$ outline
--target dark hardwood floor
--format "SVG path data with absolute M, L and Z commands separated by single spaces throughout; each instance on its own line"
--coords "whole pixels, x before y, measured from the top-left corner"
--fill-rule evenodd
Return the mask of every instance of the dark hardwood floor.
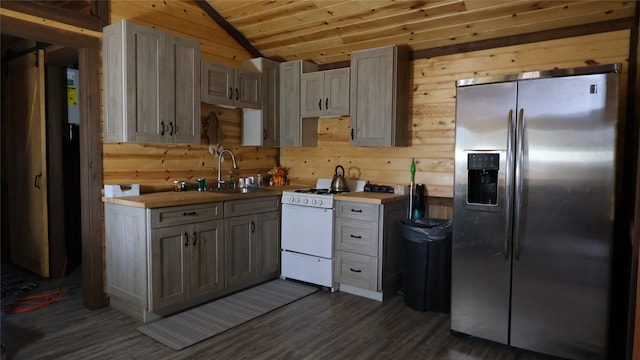
M 140 322 L 108 307 L 91 312 L 83 307 L 80 270 L 76 269 L 65 281 L 64 286 L 68 291 L 65 297 L 43 309 L 21 314 L 2 314 L 1 336 L 6 352 L 2 352 L 2 359 L 280 359 L 496 359 L 508 360 L 515 359 L 530 360 L 551 358 L 476 339 L 450 335 L 448 314 L 433 312 L 419 312 L 405 306 L 400 295 L 382 303 L 340 292 L 332 293 L 321 291 L 205 341 L 180 351 L 175 351 L 137 331 Z M 58 288 L 60 280 L 40 281 L 40 285 L 26 294 L 37 294 Z M 12 299 L 5 298 L 3 304 Z

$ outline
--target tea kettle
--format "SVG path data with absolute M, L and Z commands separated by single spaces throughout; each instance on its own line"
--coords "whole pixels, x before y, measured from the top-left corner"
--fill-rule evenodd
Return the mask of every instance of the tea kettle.
M 345 171 L 343 167 L 344 166 L 338 165 L 335 169 L 335 173 L 330 186 L 330 190 L 337 192 L 342 192 L 349 191 L 349 187 L 347 181 L 345 177 Z M 338 173 L 338 169 L 342 169 L 342 173 L 340 176 Z

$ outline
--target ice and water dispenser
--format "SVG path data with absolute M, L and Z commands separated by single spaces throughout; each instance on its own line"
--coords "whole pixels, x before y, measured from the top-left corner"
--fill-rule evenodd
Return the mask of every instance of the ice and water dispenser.
M 497 205 L 498 184 L 499 154 L 495 153 L 469 153 L 467 166 L 468 174 L 468 183 L 467 202 L 470 204 Z

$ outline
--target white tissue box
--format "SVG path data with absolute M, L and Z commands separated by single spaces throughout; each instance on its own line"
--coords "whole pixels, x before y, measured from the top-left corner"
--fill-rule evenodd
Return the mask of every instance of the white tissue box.
M 140 188 L 139 184 L 124 184 L 120 185 L 104 185 L 104 197 L 115 197 L 132 196 L 136 196 L 140 195 Z

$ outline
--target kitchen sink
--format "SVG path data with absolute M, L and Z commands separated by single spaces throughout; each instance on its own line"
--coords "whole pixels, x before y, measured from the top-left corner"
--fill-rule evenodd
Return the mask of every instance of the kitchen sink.
M 210 190 L 210 192 L 224 194 L 232 194 L 249 193 L 265 191 L 267 190 L 260 188 L 249 188 L 243 187 L 245 188 L 223 188 Z

